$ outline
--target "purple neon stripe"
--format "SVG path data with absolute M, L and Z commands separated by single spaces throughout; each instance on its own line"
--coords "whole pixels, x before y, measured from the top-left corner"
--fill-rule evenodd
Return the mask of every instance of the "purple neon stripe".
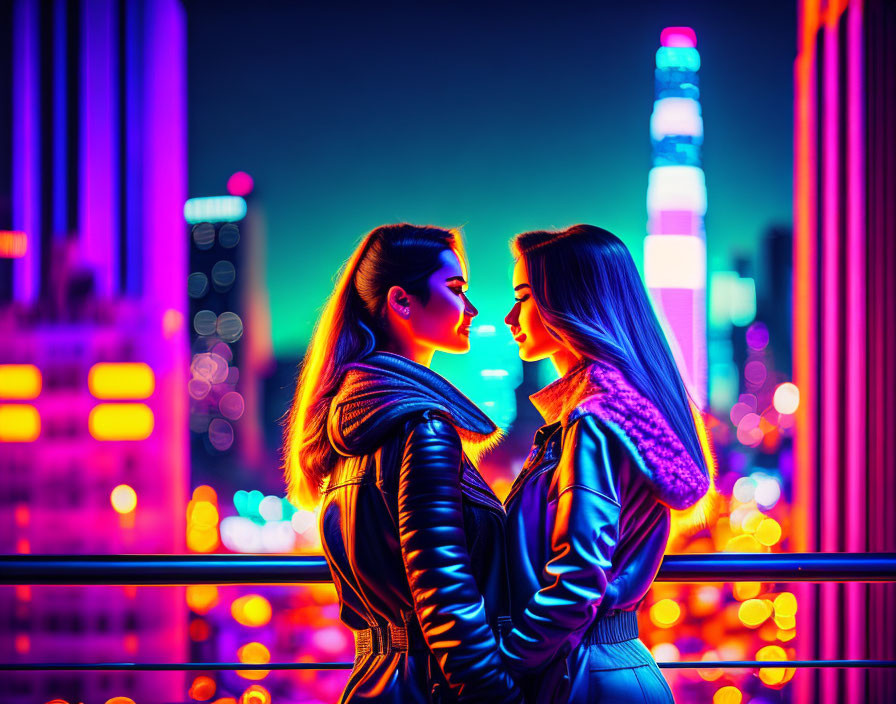
M 142 135 L 146 126 L 143 120 L 141 97 L 143 84 L 141 79 L 142 55 L 145 49 L 142 33 L 140 6 L 132 3 L 125 5 L 125 52 L 122 69 L 125 73 L 125 104 L 124 129 L 126 133 L 126 154 L 125 163 L 126 197 L 124 205 L 126 214 L 124 225 L 127 250 L 127 282 L 121 286 L 128 295 L 139 296 L 143 290 L 141 229 L 143 224 L 142 193 L 142 161 L 140 151 L 143 142 Z
M 20 0 L 15 5 L 13 15 L 13 140 L 12 216 L 13 229 L 26 232 L 27 251 L 24 257 L 13 260 L 14 300 L 25 303 L 34 301 L 37 296 L 39 280 L 40 245 L 40 179 L 39 100 L 38 3 Z
M 118 138 L 119 130 L 117 66 L 117 4 L 111 0 L 93 0 L 82 5 L 81 89 L 80 180 L 80 228 L 84 258 L 95 268 L 98 295 L 106 297 L 115 296 L 118 291 L 119 243 L 118 239 L 119 207 Z
M 68 224 L 67 186 L 68 182 L 67 163 L 67 120 L 68 116 L 67 103 L 66 67 L 67 57 L 67 18 L 66 14 L 67 0 L 55 0 L 53 8 L 54 16 L 53 119 L 53 237 L 65 236 Z

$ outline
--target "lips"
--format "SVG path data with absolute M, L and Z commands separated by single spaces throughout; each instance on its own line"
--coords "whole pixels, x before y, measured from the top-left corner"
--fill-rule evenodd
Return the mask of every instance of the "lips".
M 520 334 L 516 336 L 515 335 L 513 339 L 519 344 L 520 344 L 525 341 L 527 337 L 525 333 L 520 333 Z
M 460 335 L 469 337 L 470 335 L 470 327 L 468 326 L 469 327 L 464 327 L 459 329 L 459 333 Z

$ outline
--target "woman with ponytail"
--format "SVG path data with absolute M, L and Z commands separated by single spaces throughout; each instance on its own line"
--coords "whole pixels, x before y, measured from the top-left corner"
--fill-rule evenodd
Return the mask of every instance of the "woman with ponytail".
M 712 482 L 701 444 L 699 413 L 692 405 L 629 251 L 616 236 L 595 226 L 577 225 L 558 232 L 535 231 L 519 235 L 513 240 L 515 303 L 506 319 L 524 361 L 551 358 L 561 378 L 530 397 L 546 423 L 535 435 L 534 445 L 506 500 L 513 630 L 501 641 L 504 658 L 520 678 L 528 702 L 672 702 L 672 694 L 651 655 L 638 638 L 636 608 L 646 594 L 660 566 L 670 531 L 670 510 L 690 507 L 706 494 Z
M 471 322 L 477 311 L 468 298 L 466 264 L 459 232 L 402 224 L 378 227 L 365 237 L 346 264 L 316 327 L 298 381 L 285 437 L 285 472 L 290 500 L 307 506 L 320 503 L 319 526 L 323 548 L 339 596 L 341 620 L 355 632 L 355 665 L 340 702 L 519 702 L 521 694 L 499 656 L 497 641 L 499 620 L 506 621 L 508 594 L 504 555 L 504 510 L 473 464 L 479 453 L 497 441 L 500 431 L 468 398 L 428 367 L 436 350 L 458 353 L 469 351 Z

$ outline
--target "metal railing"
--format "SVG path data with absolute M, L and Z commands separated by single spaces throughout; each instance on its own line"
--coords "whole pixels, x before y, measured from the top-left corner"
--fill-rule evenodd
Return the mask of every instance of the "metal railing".
M 150 585 L 233 584 L 294 584 L 331 582 L 331 576 L 324 557 L 319 555 L 4 555 L 0 559 L 0 585 Z M 740 581 L 785 582 L 896 582 L 896 553 L 785 553 L 771 554 L 711 553 L 699 554 L 666 555 L 655 581 L 672 582 L 736 582 Z
M 233 555 L 2 555 L 0 559 L 0 585 L 107 585 L 166 586 L 208 584 L 280 585 L 331 582 L 331 576 L 325 560 L 321 555 Z M 664 559 L 655 581 L 674 582 L 896 582 L 896 553 L 841 553 L 767 554 L 713 553 L 703 554 L 668 555 Z M 63 670 L 103 671 L 110 670 L 177 671 L 216 670 L 317 670 L 352 669 L 352 662 L 329 662 L 307 663 L 281 662 L 261 664 L 233 663 L 151 663 L 108 662 L 104 663 L 0 663 L 0 671 L 40 671 Z M 808 668 L 896 668 L 895 660 L 814 660 L 768 661 L 743 660 L 739 661 L 706 661 L 658 662 L 660 668 L 673 669 Z

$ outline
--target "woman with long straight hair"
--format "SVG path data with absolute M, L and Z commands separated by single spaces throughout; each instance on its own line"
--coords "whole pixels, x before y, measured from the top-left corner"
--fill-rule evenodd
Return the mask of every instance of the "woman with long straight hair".
M 479 453 L 497 441 L 501 432 L 467 397 L 428 367 L 435 350 L 462 353 L 469 349 L 471 320 L 478 312 L 467 297 L 467 268 L 459 232 L 399 223 L 376 228 L 365 237 L 345 265 L 315 329 L 296 388 L 285 437 L 285 472 L 290 500 L 305 505 L 320 503 L 319 526 L 323 548 L 339 597 L 341 620 L 355 633 L 355 665 L 340 702 L 387 702 L 392 703 L 474 701 L 511 702 L 520 700 L 520 693 L 498 653 L 498 619 L 507 620 L 508 588 L 504 555 L 504 508 L 473 465 Z
M 561 377 L 530 397 L 546 423 L 536 434 L 533 449 L 505 501 L 513 629 L 502 641 L 502 652 L 531 702 L 672 702 L 672 693 L 646 647 L 638 639 L 636 610 L 658 571 L 669 535 L 671 510 L 692 507 L 710 489 L 710 473 L 701 445 L 699 413 L 692 407 L 672 355 L 626 245 L 608 231 L 590 225 L 576 225 L 559 232 L 534 231 L 513 238 L 515 303 L 506 318 L 523 360 L 551 359 Z

